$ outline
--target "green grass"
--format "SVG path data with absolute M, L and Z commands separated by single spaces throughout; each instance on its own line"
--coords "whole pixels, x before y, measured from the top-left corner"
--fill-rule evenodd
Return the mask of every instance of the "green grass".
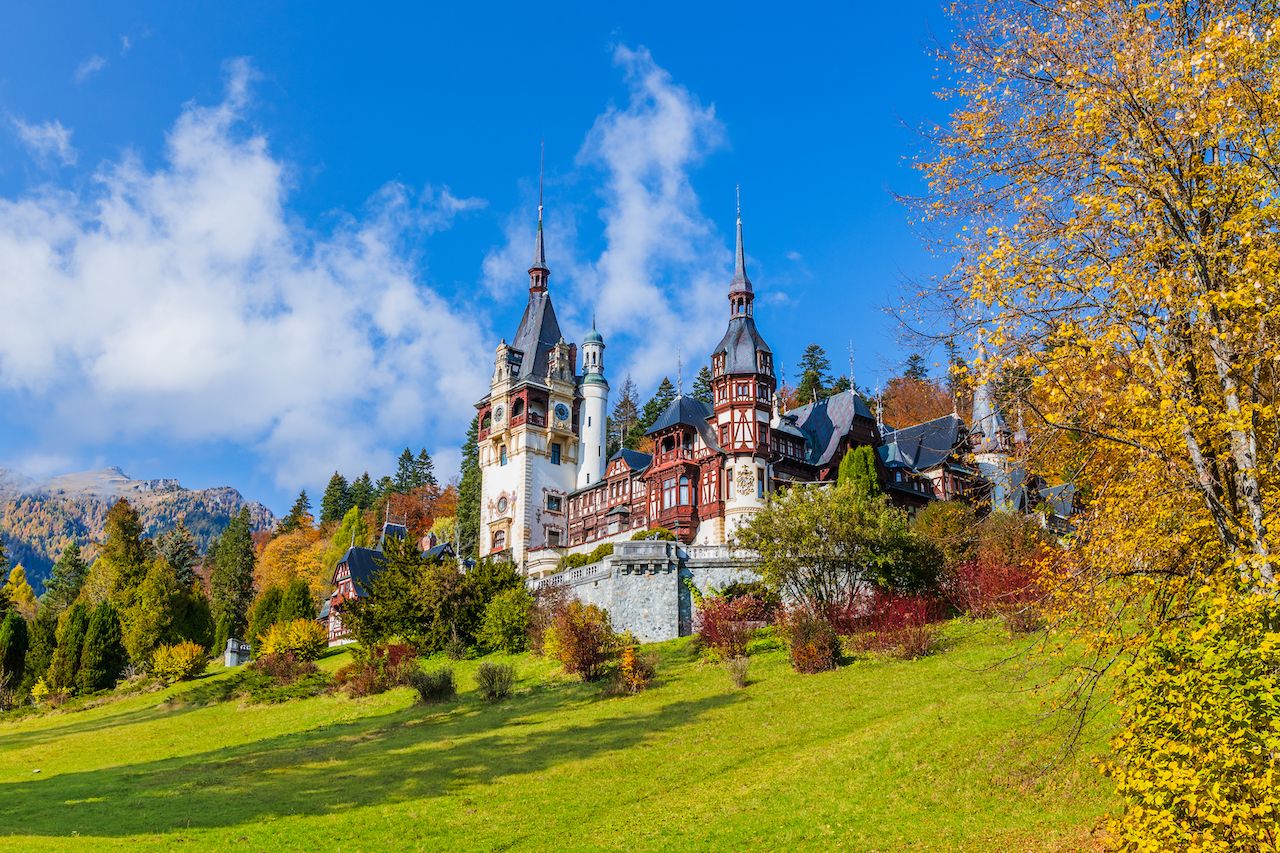
M 521 677 L 515 695 L 493 706 L 480 701 L 471 682 L 477 660 L 454 664 L 460 691 L 456 704 L 416 706 L 407 688 L 356 701 L 337 694 L 258 707 L 216 700 L 231 673 L 218 669 L 198 681 L 85 710 L 0 723 L 0 847 L 28 850 L 79 850 L 196 848 L 366 850 L 407 849 L 526 850 L 548 849 L 663 850 L 723 849 L 976 850 L 1082 849 L 1110 803 L 1105 784 L 1081 754 L 1045 773 L 1040 770 L 1061 741 L 1043 723 L 1041 702 L 1024 676 L 1043 677 L 1044 668 L 997 664 L 1018 648 L 992 627 L 960 622 L 947 627 L 948 650 L 918 661 L 860 660 L 829 674 L 794 675 L 780 650 L 752 656 L 749 687 L 735 691 L 724 669 L 695 661 L 687 640 L 660 645 L 659 684 L 639 696 L 602 698 L 598 687 L 566 681 L 548 661 L 511 657 Z M 344 652 L 320 662 L 330 670 L 346 660 Z

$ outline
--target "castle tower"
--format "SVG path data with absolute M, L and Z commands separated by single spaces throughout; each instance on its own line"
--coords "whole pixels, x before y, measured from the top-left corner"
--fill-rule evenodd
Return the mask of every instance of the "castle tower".
M 513 340 L 499 344 L 489 394 L 478 403 L 481 479 L 481 507 L 480 556 L 508 555 L 521 570 L 528 571 L 530 552 L 561 547 L 567 542 L 566 495 L 575 488 L 580 464 L 577 409 L 576 347 L 564 341 L 548 292 L 549 269 L 544 258 L 541 187 L 534 258 L 529 271 L 529 299 Z M 539 560 L 554 565 L 555 558 Z
M 729 288 L 730 317 L 725 335 L 712 353 L 713 419 L 716 437 L 725 455 L 722 477 L 724 500 L 724 528 L 719 538 L 723 541 L 732 538 L 734 530 L 752 514 L 763 507 L 770 488 L 769 449 L 769 427 L 776 384 L 771 351 L 756 327 L 753 315 L 754 291 L 746 272 L 741 212 L 739 203 L 736 230 L 735 272 Z
M 990 505 L 993 510 L 1007 510 L 1012 508 L 1014 501 L 1013 464 L 1011 456 L 1013 436 L 1000 409 L 993 390 L 988 382 L 984 381 L 975 389 L 972 420 L 969 431 L 969 441 L 976 466 L 990 485 Z
M 581 456 L 578 472 L 577 487 L 582 488 L 597 482 L 603 477 L 606 463 L 606 426 L 609 386 L 604 375 L 603 352 L 605 345 L 593 319 L 591 331 L 584 338 L 582 346 L 582 367 L 581 394 L 583 399 L 579 425 Z

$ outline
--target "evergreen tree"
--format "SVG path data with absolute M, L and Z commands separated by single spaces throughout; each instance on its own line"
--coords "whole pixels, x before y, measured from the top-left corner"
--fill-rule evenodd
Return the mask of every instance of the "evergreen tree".
M 664 377 L 654 395 L 645 405 L 638 419 L 641 437 L 653 425 L 667 408 L 676 399 L 676 389 L 667 377 Z
M 216 648 L 222 648 L 230 637 L 243 638 L 247 623 L 247 613 L 253 594 L 255 555 L 251 534 L 249 512 L 246 506 L 230 523 L 220 540 L 216 560 L 210 580 L 212 614 L 220 635 L 216 639 Z
M 34 591 L 27 579 L 24 567 L 19 564 L 11 568 L 5 588 L 10 606 L 15 610 L 25 619 L 34 619 L 36 614 L 37 602 Z
M 300 492 L 291 509 L 277 527 L 276 534 L 289 534 L 312 525 L 314 521 L 311 511 L 312 509 L 309 498 L 304 488 Z
M 396 492 L 407 493 L 417 486 L 417 469 L 415 459 L 410 449 L 405 446 L 397 461 L 397 469 L 394 480 Z
M 474 558 L 478 555 L 479 547 L 481 488 L 481 477 L 478 447 L 478 415 L 470 422 L 466 440 L 463 446 L 457 508 L 457 530 L 460 558 Z
M 859 494 L 866 497 L 875 497 L 881 493 L 875 462 L 875 451 L 869 446 L 865 445 L 848 449 L 839 466 L 837 482 L 839 486 L 850 486 Z
M 700 369 L 693 384 L 692 391 L 692 396 L 697 399 L 709 405 L 714 405 L 714 394 L 712 382 L 712 374 L 708 366 L 704 365 Z
M 196 568 L 200 560 L 198 549 L 194 537 L 183 521 L 179 520 L 173 529 L 159 537 L 156 543 L 156 551 L 171 567 L 179 585 L 187 588 L 196 581 Z
M 639 403 L 637 389 L 629 374 L 625 378 L 620 390 L 618 400 L 613 409 L 607 424 L 607 453 L 610 457 L 624 446 L 634 449 L 638 439 L 633 438 L 639 415 Z
M 394 480 L 388 475 L 384 475 L 378 479 L 375 488 L 376 497 L 380 499 L 394 492 Z
M 283 590 L 278 586 L 271 586 L 262 592 L 254 603 L 249 616 L 247 637 L 247 641 L 256 649 L 260 642 L 261 638 L 280 618 L 279 614 Z
M 76 686 L 81 654 L 90 617 L 90 609 L 84 602 L 75 602 L 67 609 L 59 620 L 56 636 L 56 645 L 48 673 L 48 680 L 51 687 L 58 690 L 74 691 Z
M 106 581 L 111 599 L 123 607 L 129 606 L 145 574 L 152 544 L 143 537 L 144 529 L 138 514 L 126 499 L 120 499 L 108 511 L 104 527 L 104 540 L 94 567 Z
M 434 472 L 434 463 L 427 451 L 423 447 L 415 461 L 415 478 L 417 487 L 427 486 L 434 487 L 438 486 L 438 482 Z
M 312 619 L 316 617 L 318 609 L 308 583 L 303 579 L 299 578 L 292 581 L 284 590 L 279 603 L 278 616 L 279 621 L 292 621 L 300 619 Z
M 346 479 L 339 472 L 335 471 L 330 480 L 321 501 L 321 524 L 325 525 L 342 518 L 352 506 L 350 488 Z
M 85 633 L 76 680 L 80 692 L 87 693 L 114 687 L 127 662 L 127 657 L 122 638 L 122 630 L 117 610 L 110 600 L 103 600 L 94 610 Z
M 831 385 L 828 396 L 832 396 L 836 394 L 851 390 L 852 385 L 848 376 L 840 376 Z
M 134 603 L 124 614 L 123 642 L 130 661 L 137 667 L 147 667 L 156 648 L 161 645 L 174 643 L 186 638 L 178 637 L 177 622 L 184 609 L 184 600 L 188 591 L 180 581 L 174 568 L 163 557 L 159 556 L 151 561 L 146 575 L 138 590 Z
M 815 343 L 807 346 L 800 360 L 801 378 L 796 391 L 798 405 L 805 405 L 829 396 L 828 386 L 830 382 L 830 362 L 823 348 Z
M 919 353 L 912 353 L 907 360 L 903 375 L 905 378 L 917 381 L 923 381 L 927 379 L 929 371 L 924 356 Z
M 51 577 L 45 582 L 45 593 L 41 600 L 44 607 L 53 611 L 55 616 L 67 608 L 79 595 L 89 571 L 88 565 L 82 557 L 79 545 L 73 541 L 66 546 L 52 569 Z
M 352 482 L 350 489 L 350 497 L 352 505 L 362 510 L 367 510 L 372 506 L 375 498 L 375 490 L 370 474 L 366 471 Z
M 0 683 L 10 687 L 17 687 L 23 682 L 25 665 L 29 644 L 27 621 L 15 611 L 11 609 L 0 623 Z
M 20 689 L 25 694 L 36 681 L 47 675 L 55 651 L 58 620 L 58 612 L 51 606 L 41 606 L 34 621 L 29 624 L 30 643 L 26 661 L 24 678 Z

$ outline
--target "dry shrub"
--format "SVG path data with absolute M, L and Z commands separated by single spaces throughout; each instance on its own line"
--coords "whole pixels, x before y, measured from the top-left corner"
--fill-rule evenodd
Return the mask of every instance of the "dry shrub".
M 586 605 L 574 599 L 556 613 L 543 640 L 545 651 L 559 660 L 569 674 L 576 675 L 584 681 L 592 681 L 601 677 L 608 666 L 617 656 L 617 643 L 607 613 L 596 605 Z
M 479 665 L 474 676 L 477 688 L 486 701 L 494 701 L 509 697 L 515 680 L 515 670 L 513 666 L 509 665 L 484 662 Z
M 327 647 L 328 641 L 327 631 L 317 620 L 305 618 L 273 624 L 261 638 L 261 649 L 264 655 L 290 654 L 296 659 L 309 661 L 317 659 Z
M 622 648 L 611 692 L 617 694 L 635 694 L 641 692 L 651 685 L 656 674 L 657 656 L 651 653 L 641 654 L 633 643 L 627 643 Z
M 313 662 L 300 660 L 291 653 L 284 652 L 273 654 L 266 654 L 253 661 L 250 665 L 251 669 L 267 676 L 277 683 L 284 685 L 291 684 L 306 676 L 317 673 L 318 669 Z
M 731 658 L 726 661 L 726 667 L 733 685 L 738 688 L 746 688 L 748 681 L 748 671 L 749 659 L 746 655 Z
M 546 633 L 552 628 L 556 617 L 568 604 L 572 597 L 568 586 L 561 582 L 549 582 L 539 585 L 533 592 L 533 600 L 530 610 L 528 630 L 528 647 L 531 653 L 539 657 L 548 656 L 545 646 Z
M 838 636 L 830 621 L 825 617 L 800 608 L 794 608 L 784 612 L 779 626 L 788 640 L 791 664 L 798 673 L 816 673 L 833 669 L 837 666 L 840 649 Z
M 352 697 L 357 697 L 378 694 L 398 686 L 408 684 L 410 676 L 418 671 L 416 650 L 406 644 L 390 644 L 383 646 L 375 646 L 369 655 L 359 657 L 341 668 L 334 675 L 335 683 Z
M 1000 617 L 1013 633 L 1029 633 L 1042 625 L 1039 606 L 1041 591 L 1036 581 L 1034 569 L 1024 565 L 1006 562 L 989 556 L 981 556 L 956 567 L 947 583 L 949 597 L 956 608 L 970 615 L 983 618 Z

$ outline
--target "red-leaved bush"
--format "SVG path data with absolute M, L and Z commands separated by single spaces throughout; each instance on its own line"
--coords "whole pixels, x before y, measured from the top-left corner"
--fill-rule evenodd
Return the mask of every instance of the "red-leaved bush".
M 390 644 L 375 647 L 367 657 L 363 656 L 340 668 L 334 675 L 335 683 L 353 697 L 358 697 L 382 693 L 394 687 L 407 684 L 411 674 L 417 671 L 417 651 L 410 646 L 403 644 Z
M 1012 631 L 1025 633 L 1036 629 L 1040 623 L 1039 607 L 1040 592 L 1032 567 L 981 556 L 956 567 L 946 583 L 948 597 L 956 608 L 972 616 L 1002 618 Z
M 802 673 L 815 673 L 833 669 L 837 666 L 840 652 L 839 638 L 830 621 L 825 617 L 800 608 L 793 608 L 783 612 L 778 624 L 788 641 L 791 664 L 796 671 Z
M 877 589 L 865 602 L 856 624 L 852 644 L 858 650 L 883 652 L 906 658 L 920 657 L 929 653 L 935 645 L 936 631 L 933 623 L 943 616 L 943 607 L 936 599 L 919 595 L 903 595 Z
M 716 659 L 725 660 L 745 655 L 746 646 L 753 630 L 767 625 L 768 607 L 761 599 L 747 595 L 731 599 L 720 596 L 706 597 L 699 603 L 695 618 L 695 626 L 701 643 Z

